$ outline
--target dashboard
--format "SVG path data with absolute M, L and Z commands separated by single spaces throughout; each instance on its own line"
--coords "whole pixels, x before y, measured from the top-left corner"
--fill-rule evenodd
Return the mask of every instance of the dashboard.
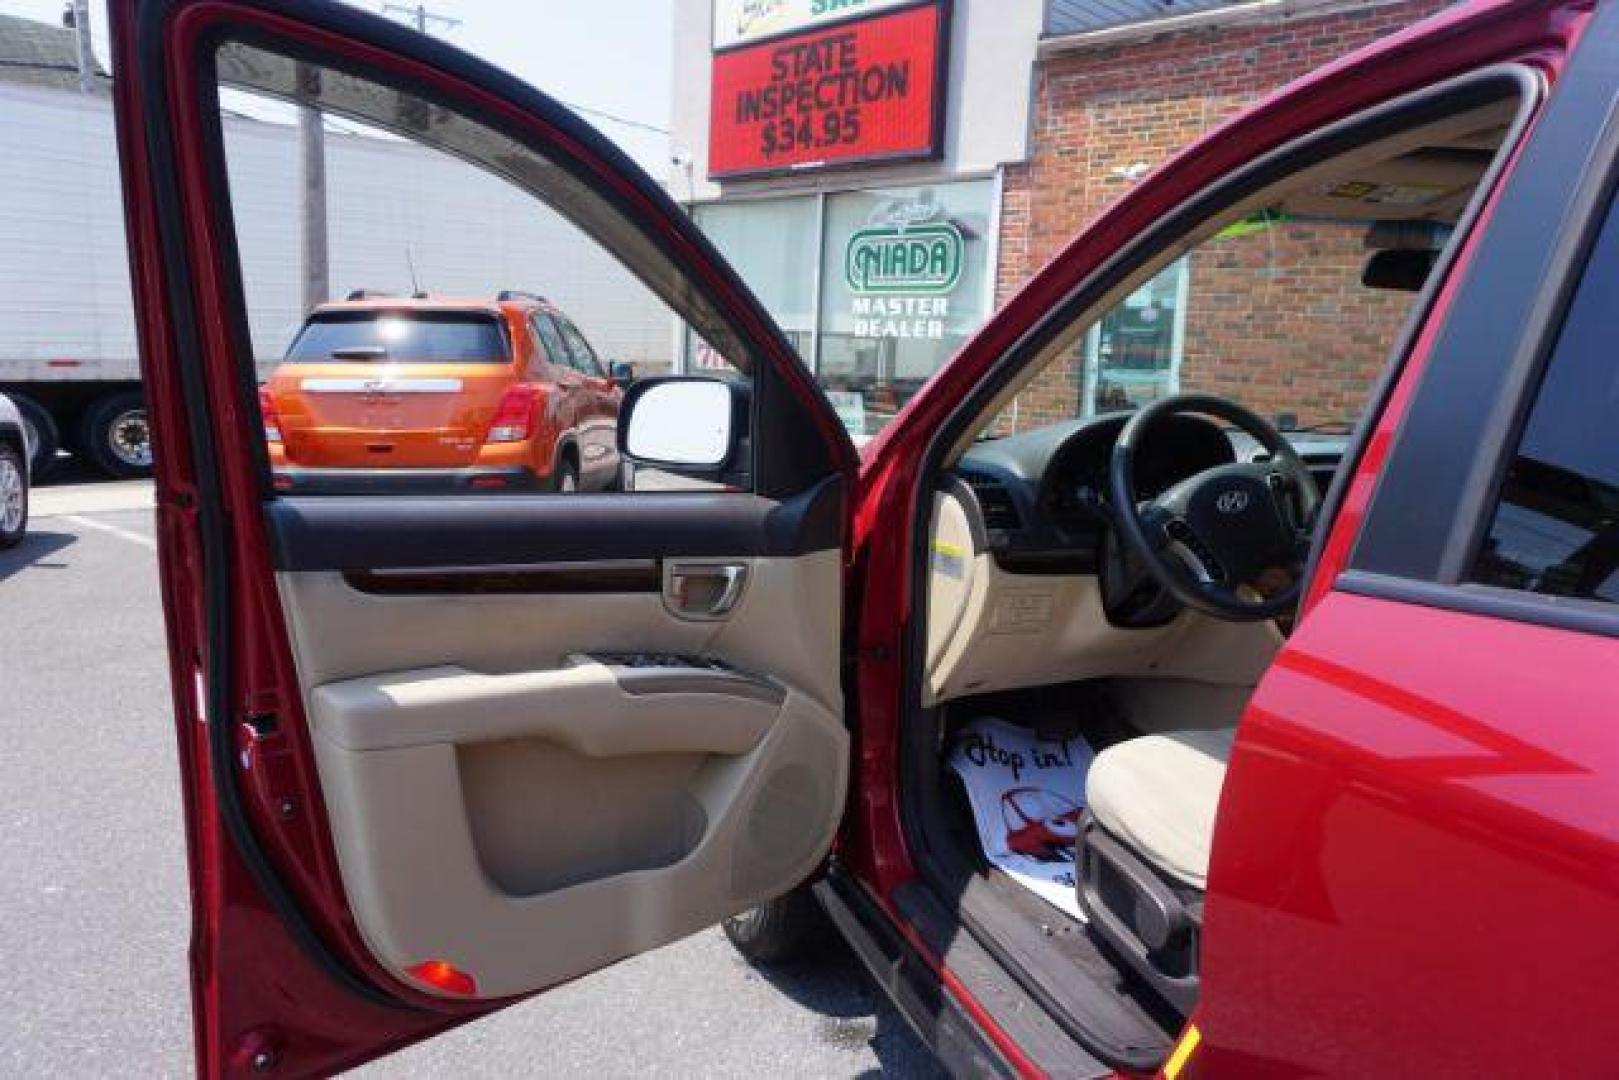
M 1113 447 L 1130 414 L 1116 413 L 1053 425 L 976 444 L 964 454 L 953 473 L 971 492 L 983 525 L 985 545 L 1004 571 L 1032 574 L 1092 574 L 1098 571 L 1111 518 L 1108 471 Z M 1137 480 L 1142 498 L 1152 498 L 1185 479 L 1222 464 L 1265 457 L 1264 449 L 1242 433 L 1230 432 L 1194 414 L 1165 417 L 1137 452 Z M 1343 436 L 1298 432 L 1286 434 L 1325 492 L 1347 443 Z
M 1187 611 L 1114 540 L 1108 477 L 1112 451 L 1130 415 L 1117 413 L 1050 426 L 976 444 L 964 454 L 933 499 L 927 586 L 927 662 L 924 698 L 931 704 L 995 692 L 1107 677 L 1119 687 L 1165 687 L 1166 698 L 1149 711 L 1175 713 L 1187 706 L 1173 686 L 1236 687 L 1239 705 L 1282 644 L 1277 622 L 1230 622 Z M 1237 461 L 1263 460 L 1269 452 L 1248 437 L 1195 415 L 1166 416 L 1137 451 L 1136 470 L 1142 496 L 1152 497 L 1207 469 Z M 1343 435 L 1295 431 L 1284 434 L 1321 485 L 1329 484 L 1348 443 Z

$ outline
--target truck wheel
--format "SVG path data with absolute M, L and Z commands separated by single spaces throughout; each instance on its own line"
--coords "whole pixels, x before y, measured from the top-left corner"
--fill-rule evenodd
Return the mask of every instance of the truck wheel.
M 117 479 L 151 475 L 152 457 L 149 420 L 143 398 L 138 392 L 115 393 L 99 399 L 89 406 L 80 421 L 80 445 L 98 468 Z
M 27 432 L 32 452 L 30 463 L 33 479 L 38 480 L 49 474 L 54 466 L 61 443 L 59 430 L 51 414 L 35 402 L 21 395 L 10 395 L 12 401 L 17 407 Z
M 789 964 L 820 951 L 813 948 L 830 936 L 830 924 L 807 885 L 803 885 L 782 896 L 749 909 L 721 921 L 723 932 L 740 953 L 751 962 L 765 966 Z
M 28 516 L 28 474 L 20 452 L 12 446 L 0 444 L 0 549 L 10 548 L 20 543 L 26 532 Z

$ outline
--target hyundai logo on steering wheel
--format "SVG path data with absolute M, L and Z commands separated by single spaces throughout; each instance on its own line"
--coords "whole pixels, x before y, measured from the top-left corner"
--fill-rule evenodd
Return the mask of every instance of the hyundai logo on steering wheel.
M 1247 492 L 1239 489 L 1232 489 L 1221 494 L 1216 499 L 1215 506 L 1218 511 L 1225 514 L 1239 514 L 1247 508 L 1249 501 L 1249 496 Z

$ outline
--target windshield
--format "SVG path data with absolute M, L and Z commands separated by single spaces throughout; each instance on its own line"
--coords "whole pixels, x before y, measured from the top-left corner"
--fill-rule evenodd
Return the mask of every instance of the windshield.
M 442 362 L 503 362 L 507 357 L 506 341 L 496 318 L 476 312 L 396 312 L 360 311 L 319 313 L 309 320 L 291 345 L 285 357 L 290 363 L 375 361 L 429 363 Z
M 1293 215 L 1272 208 L 1237 221 L 1192 248 L 1086 328 L 981 434 L 990 438 L 1066 420 L 1135 408 L 1174 393 L 1207 393 L 1239 401 L 1284 429 L 1346 435 L 1366 403 L 1428 265 L 1449 231 L 1441 228 L 1408 229 L 1396 235 L 1368 221 Z M 1376 272 L 1391 265 L 1418 270 L 1404 275 Z

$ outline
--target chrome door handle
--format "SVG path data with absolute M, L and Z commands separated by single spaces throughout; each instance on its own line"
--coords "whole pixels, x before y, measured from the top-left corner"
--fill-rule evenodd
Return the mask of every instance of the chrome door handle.
M 663 593 L 666 608 L 677 617 L 695 620 L 711 620 L 724 618 L 734 609 L 745 587 L 748 568 L 745 563 L 673 563 L 666 566 Z

